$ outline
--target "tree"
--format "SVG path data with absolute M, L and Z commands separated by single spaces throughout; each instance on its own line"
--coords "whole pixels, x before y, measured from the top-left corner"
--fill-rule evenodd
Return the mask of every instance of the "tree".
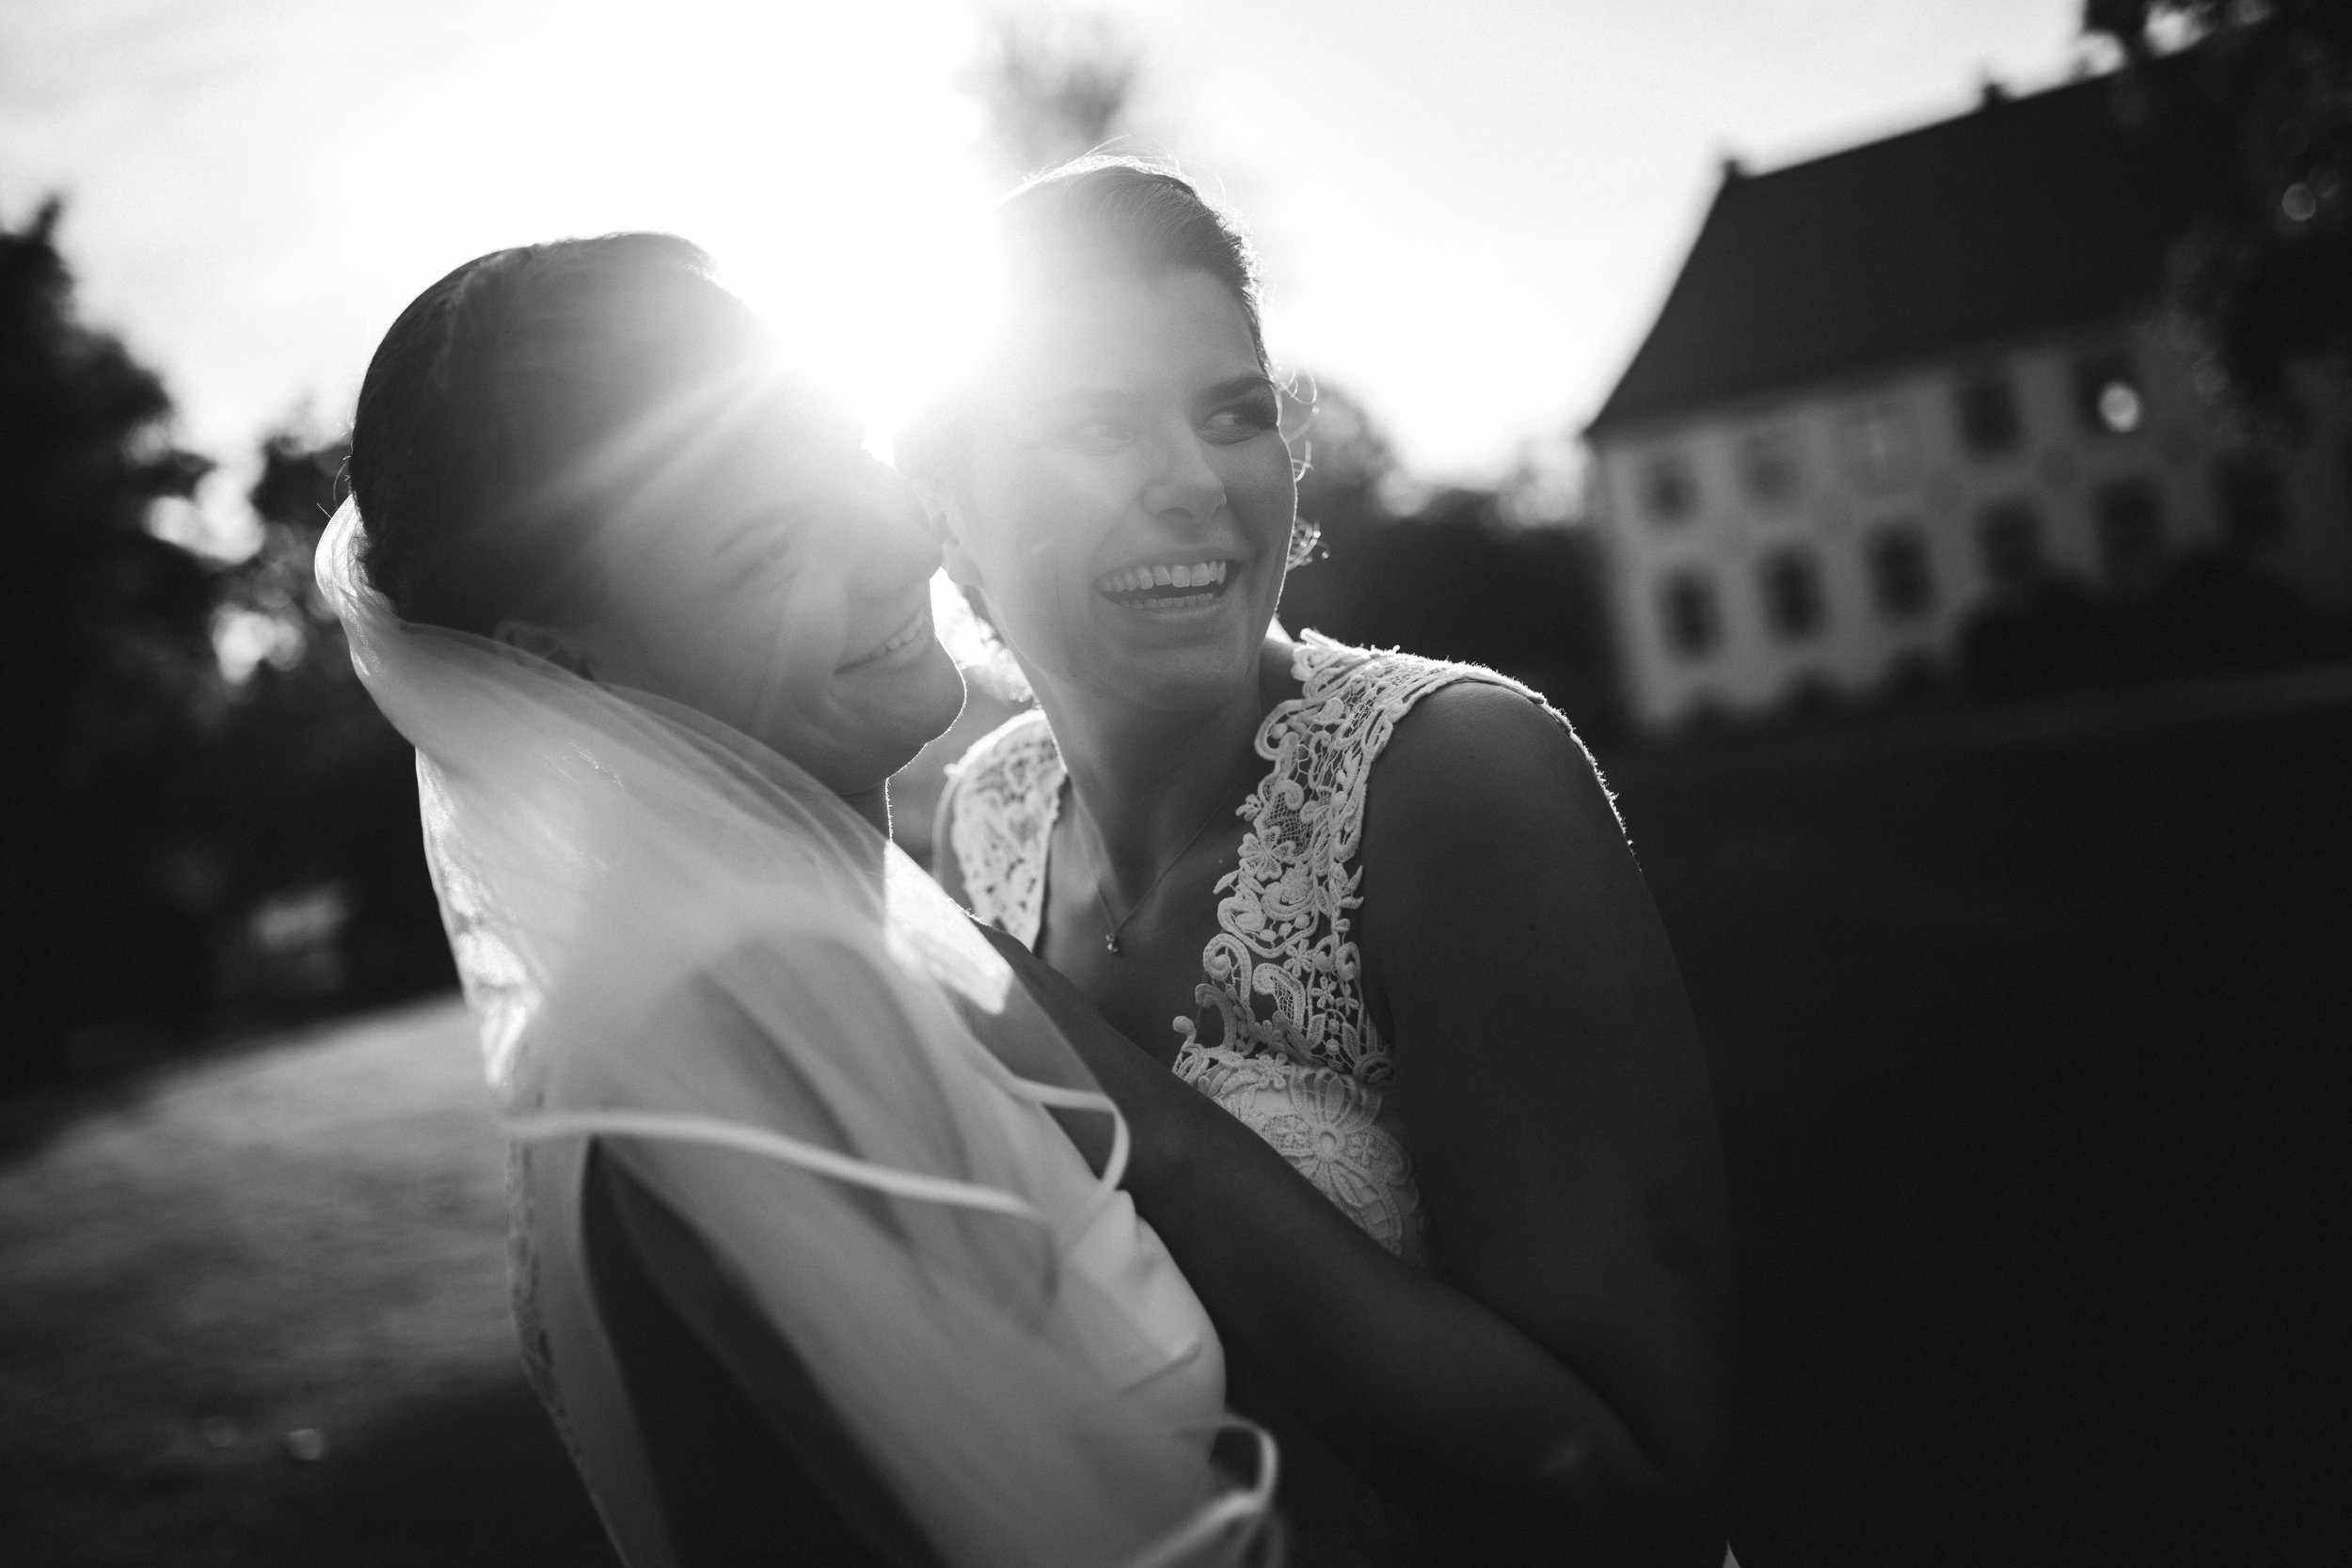
M 988 16 L 985 46 L 970 80 L 985 116 L 985 139 L 1001 172 L 1013 179 L 1038 172 L 1098 148 L 1123 131 L 1141 71 L 1141 48 L 1123 25 L 1105 14 L 1069 12 L 1032 7 L 997 9 Z
M 259 549 L 222 578 L 215 612 L 218 625 L 242 624 L 252 657 L 230 695 L 209 752 L 202 816 L 227 867 L 223 900 L 242 917 L 222 974 L 226 1000 L 247 1014 L 383 1001 L 447 985 L 453 977 L 421 848 L 412 748 L 383 718 L 355 673 L 342 626 L 315 589 L 313 558 L 341 491 L 348 440 L 289 429 L 262 440 L 261 472 L 247 495 L 262 532 Z M 263 953 L 247 928 L 252 911 L 305 895 L 323 915 L 296 952 Z
M 0 1061 L 0 1074 L 36 1073 L 59 1062 L 61 1042 L 77 1030 L 184 1028 L 205 1002 L 207 873 L 190 847 L 190 800 L 213 663 L 209 628 L 213 573 L 203 562 L 148 531 L 149 512 L 161 498 L 189 496 L 211 465 L 170 440 L 171 404 L 160 381 L 115 339 L 80 322 L 71 275 L 55 240 L 62 208 L 53 198 L 21 230 L 0 223 L 0 527 L 7 531 L 12 578 L 5 673 L 12 796 L 0 874 L 0 956 L 16 1050 Z
M 1299 514 L 1322 528 L 1321 558 L 1293 574 L 1285 585 L 1280 616 L 1293 631 L 1310 627 L 1349 641 L 1484 663 L 1532 678 L 1588 733 L 1609 733 L 1618 721 L 1609 663 L 1605 584 L 1596 539 L 1589 530 L 1531 526 L 1511 490 L 1462 485 L 1427 490 L 1409 484 L 1387 437 L 1365 406 L 1343 390 L 1302 377 L 1285 398 L 1284 429 L 1307 465 L 1299 485 Z
M 2196 376 L 2202 388 L 2263 429 L 2290 432 L 2301 422 L 2293 385 L 2294 366 L 2317 365 L 2340 382 L 2352 381 L 2352 0 L 2085 0 L 2084 31 L 2121 49 L 2126 63 L 2118 82 L 2118 108 L 2126 125 L 2185 124 L 2226 138 L 2233 152 L 2225 177 L 2208 193 L 2201 220 L 2176 250 L 2168 287 L 2169 309 L 2200 354 Z
M 1363 403 L 1343 388 L 1321 383 L 1311 374 L 1300 374 L 1282 389 L 1282 429 L 1301 467 L 1298 499 L 1299 515 L 1319 527 L 1343 533 L 1353 526 L 1387 513 L 1386 491 L 1400 471 L 1392 446 Z

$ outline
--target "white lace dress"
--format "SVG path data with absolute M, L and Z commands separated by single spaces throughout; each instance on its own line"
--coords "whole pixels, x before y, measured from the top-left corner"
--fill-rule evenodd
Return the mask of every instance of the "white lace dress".
M 1236 812 L 1248 820 L 1237 868 L 1216 883 L 1218 934 L 1204 946 L 1196 1016 L 1172 1021 L 1182 1042 L 1172 1069 L 1268 1142 L 1357 1224 L 1402 1259 L 1422 1259 L 1420 1203 L 1401 1125 L 1385 1101 L 1392 1060 L 1366 1007 L 1353 914 L 1360 907 L 1359 852 L 1371 769 L 1399 721 L 1428 693 L 1466 679 L 1503 686 L 1558 717 L 1537 692 L 1486 669 L 1346 646 L 1309 631 L 1295 646 L 1293 670 L 1303 694 L 1278 705 L 1263 720 L 1254 744 L 1271 768 Z M 944 852 L 956 855 L 970 908 L 1033 948 L 1041 927 L 1048 847 L 1067 775 L 1043 715 L 1031 711 L 980 739 L 950 772 Z M 1412 1558 L 1412 1524 L 1273 1400 L 1243 1362 L 1232 1365 L 1232 1404 L 1269 1424 L 1282 1442 L 1282 1497 L 1295 1568 L 1395 1568 Z
M 1173 1070 L 1258 1133 L 1364 1230 L 1404 1259 L 1419 1262 L 1422 1253 L 1420 1205 L 1402 1130 L 1386 1102 L 1392 1061 L 1367 1007 L 1354 927 L 1361 872 L 1357 863 L 1371 768 L 1401 719 L 1427 693 L 1466 678 L 1503 685 L 1541 704 L 1535 693 L 1485 669 L 1345 646 L 1310 632 L 1296 644 L 1293 671 L 1303 694 L 1277 705 L 1261 723 L 1254 744 L 1271 769 L 1236 811 L 1248 822 L 1236 868 L 1216 883 L 1218 934 L 1204 946 L 1196 1016 L 1172 1021 L 1181 1041 Z M 950 774 L 946 852 L 954 852 L 972 911 L 1033 946 L 1040 931 L 1048 846 L 1066 775 L 1043 715 L 1022 714 L 976 744 Z

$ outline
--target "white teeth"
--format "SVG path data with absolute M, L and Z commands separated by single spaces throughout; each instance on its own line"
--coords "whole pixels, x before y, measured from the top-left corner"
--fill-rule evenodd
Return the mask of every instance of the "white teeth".
M 1222 583 L 1227 579 L 1229 563 L 1223 561 L 1206 561 L 1201 562 L 1129 568 L 1108 574 L 1098 581 L 1100 591 L 1115 594 L 1139 593 L 1157 587 L 1206 587 Z
M 912 643 L 925 629 L 928 612 L 926 609 L 917 610 L 901 627 L 883 642 L 840 668 L 852 669 L 880 660 Z

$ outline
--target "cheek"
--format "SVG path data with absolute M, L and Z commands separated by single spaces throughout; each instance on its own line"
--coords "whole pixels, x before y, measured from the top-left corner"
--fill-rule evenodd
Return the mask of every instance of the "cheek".
M 779 593 L 755 575 L 725 584 L 712 583 L 696 607 L 695 626 L 754 731 L 794 721 L 831 673 L 838 633 L 823 601 L 811 595 Z
M 1248 531 L 1262 549 L 1285 548 L 1296 508 L 1295 478 L 1287 448 L 1277 441 L 1251 442 L 1226 472 L 1228 499 Z
M 1084 577 L 1097 537 L 1120 515 L 1122 493 L 1119 478 L 1106 465 L 1078 467 L 1042 457 L 1004 463 L 979 495 L 974 531 L 976 551 L 996 599 L 1024 598 L 1055 592 L 1055 584 L 1067 576 Z

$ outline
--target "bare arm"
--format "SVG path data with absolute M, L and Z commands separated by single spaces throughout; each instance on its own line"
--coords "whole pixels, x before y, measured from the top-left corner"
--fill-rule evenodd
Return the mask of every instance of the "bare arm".
M 1366 945 L 1391 1018 L 1401 1096 L 1431 1223 L 1432 1271 L 1407 1267 L 1376 1245 L 1266 1145 L 1104 1024 L 1074 989 L 1033 960 L 1022 969 L 1136 1128 L 1129 1187 L 1234 1347 L 1336 1449 L 1422 1517 L 1430 1551 L 1485 1561 L 1714 1562 L 1722 1553 L 1716 1497 L 1724 1244 L 1720 1164 L 1687 1008 L 1638 874 L 1583 753 L 1550 721 L 1509 692 L 1466 689 L 1434 695 L 1401 729 L 1376 769 L 1365 842 Z
M 1554 721 L 1513 692 L 1468 682 L 1432 695 L 1398 731 L 1375 770 L 1365 832 L 1362 940 L 1372 991 L 1388 1008 L 1398 1082 L 1428 1223 L 1434 1272 L 1520 1329 L 1609 1404 L 1681 1514 L 1714 1527 L 1719 1502 L 1730 1300 L 1727 1204 L 1712 1104 L 1678 971 L 1612 806 L 1582 749 Z

